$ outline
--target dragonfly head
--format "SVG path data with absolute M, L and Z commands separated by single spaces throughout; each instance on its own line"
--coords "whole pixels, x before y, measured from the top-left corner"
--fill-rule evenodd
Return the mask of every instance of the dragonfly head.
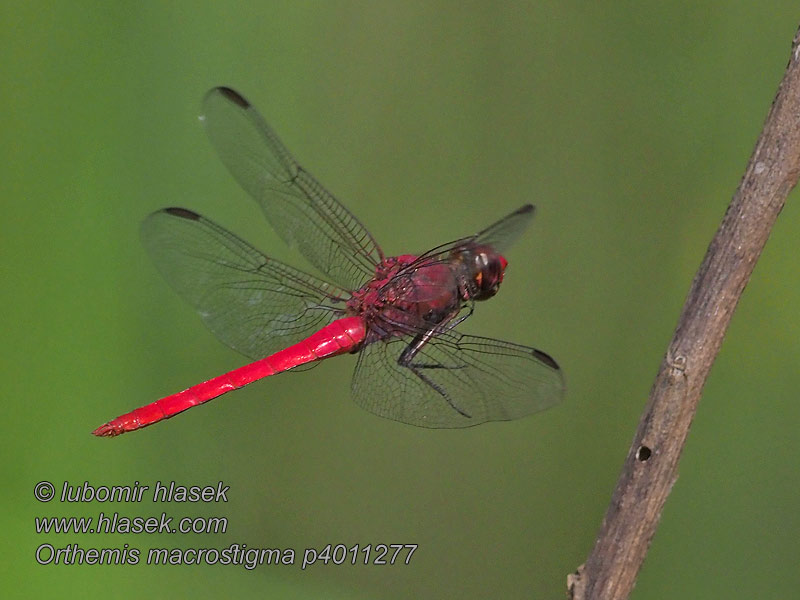
M 508 263 L 506 259 L 488 246 L 480 246 L 473 249 L 472 256 L 472 281 L 475 287 L 475 291 L 471 298 L 477 301 L 485 300 L 494 296 L 499 289 L 500 283 L 503 281 L 504 271 Z

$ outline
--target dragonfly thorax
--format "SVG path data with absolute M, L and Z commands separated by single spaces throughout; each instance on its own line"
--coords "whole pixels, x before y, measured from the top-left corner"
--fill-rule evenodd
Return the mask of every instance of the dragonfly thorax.
M 424 330 L 451 317 L 466 302 L 460 295 L 459 272 L 462 266 L 456 261 L 444 261 L 433 258 L 419 258 L 413 255 L 403 255 L 385 259 L 377 266 L 375 276 L 353 294 L 347 305 L 348 314 L 361 316 L 373 326 L 373 330 L 389 335 L 405 333 L 412 330 Z

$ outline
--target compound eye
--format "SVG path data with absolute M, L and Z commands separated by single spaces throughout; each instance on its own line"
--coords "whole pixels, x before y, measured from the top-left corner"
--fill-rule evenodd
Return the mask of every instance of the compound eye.
M 503 274 L 503 266 L 498 258 L 489 258 L 486 253 L 481 253 L 475 256 L 476 275 L 474 277 L 474 282 L 477 288 L 478 292 L 476 300 L 488 299 L 497 293 Z

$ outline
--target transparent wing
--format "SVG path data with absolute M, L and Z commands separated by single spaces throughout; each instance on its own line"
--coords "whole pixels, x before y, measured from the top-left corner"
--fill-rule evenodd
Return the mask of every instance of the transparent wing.
M 167 208 L 147 216 L 141 227 L 142 241 L 160 271 L 175 290 L 197 310 L 207 326 L 222 342 L 249 357 L 261 358 L 302 339 L 342 314 L 347 294 L 339 288 L 267 257 L 228 231 L 196 213 L 182 208 Z
M 437 335 L 415 355 L 414 362 L 429 383 L 398 361 L 408 345 L 411 337 L 377 340 L 362 348 L 352 384 L 352 391 L 355 402 L 367 410 L 383 417 L 417 426 L 432 428 L 458 428 L 474 426 L 489 421 L 500 421 L 516 419 L 553 406 L 562 399 L 565 387 L 561 370 L 551 357 L 535 349 L 498 340 L 449 332 Z
M 474 236 L 474 241 L 478 244 L 491 246 L 496 251 L 501 253 L 507 250 L 518 238 L 530 223 L 534 215 L 535 208 L 532 204 L 527 204 L 491 225 L 479 233 Z
M 220 87 L 209 91 L 203 102 L 203 119 L 210 139 L 221 159 L 237 181 L 259 204 L 273 228 L 289 245 L 297 248 L 309 261 L 332 281 L 347 289 L 356 289 L 374 275 L 375 266 L 383 259 L 382 251 L 367 230 L 343 205 L 294 160 L 287 149 L 257 111 L 238 93 L 228 88 Z
M 419 267 L 422 263 L 429 264 L 448 261 L 454 249 L 461 248 L 472 245 L 489 245 L 500 254 L 510 248 L 530 223 L 536 210 L 533 205 L 527 204 L 513 212 L 476 234 L 440 245 L 420 255 L 418 259 L 405 268 L 403 272 L 409 272 Z

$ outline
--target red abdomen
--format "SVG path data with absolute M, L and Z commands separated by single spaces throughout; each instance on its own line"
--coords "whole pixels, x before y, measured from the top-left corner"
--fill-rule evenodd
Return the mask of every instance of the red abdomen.
M 282 372 L 297 366 L 332 356 L 352 352 L 360 346 L 366 335 L 365 323 L 361 317 L 345 317 L 335 321 L 303 340 L 270 356 L 134 410 L 103 425 L 94 431 L 94 435 L 110 437 L 138 429 L 165 419 L 197 405 L 204 403 L 230 391 L 240 388 L 259 379 Z

